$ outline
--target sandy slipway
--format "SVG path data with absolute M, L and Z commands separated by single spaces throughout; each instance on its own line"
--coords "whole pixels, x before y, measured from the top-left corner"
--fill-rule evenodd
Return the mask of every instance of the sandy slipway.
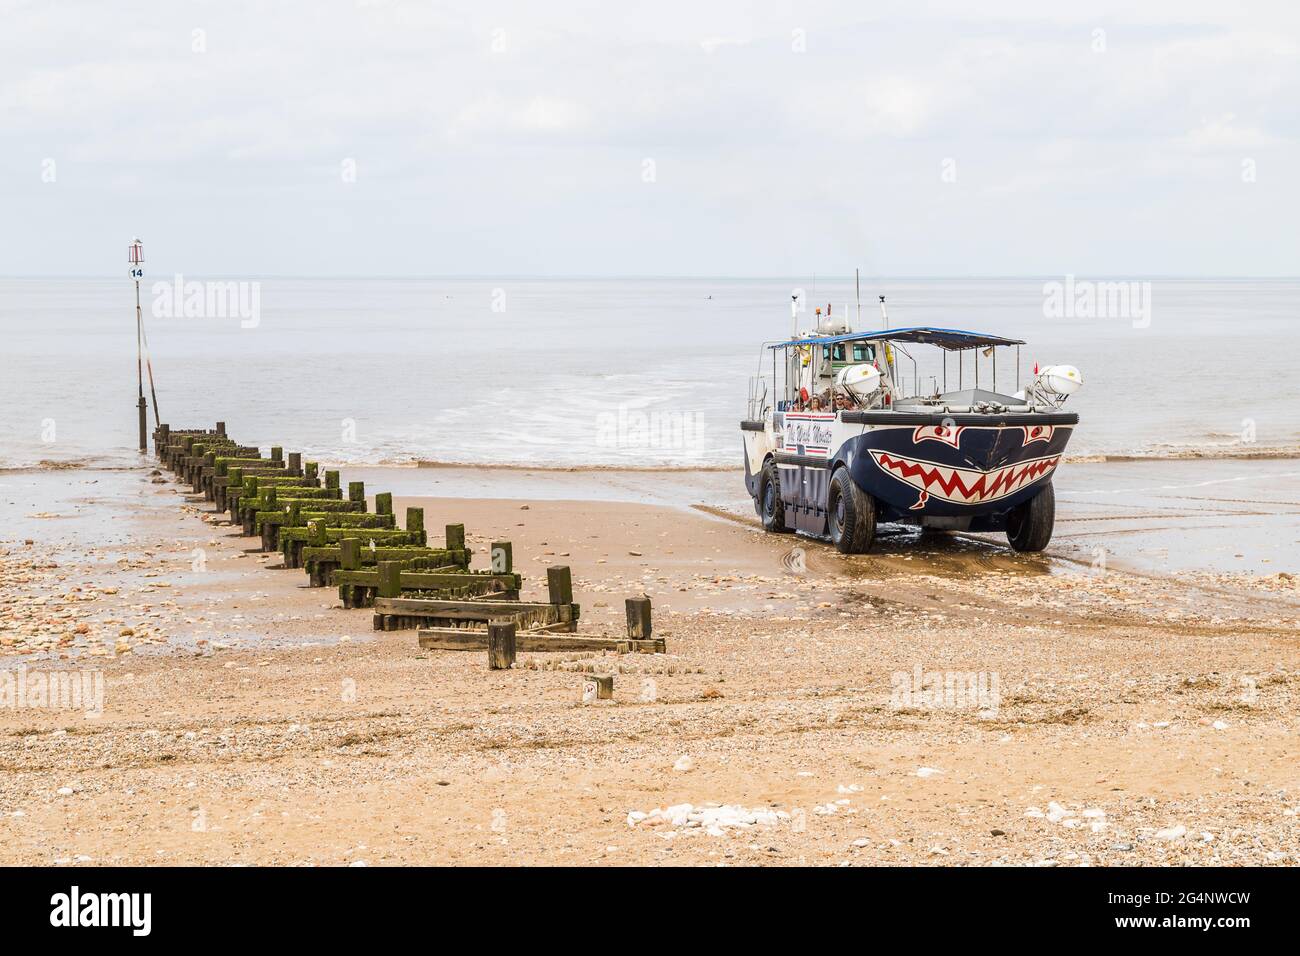
M 420 651 L 413 631 L 374 633 L 367 610 L 343 611 L 332 589 L 305 589 L 301 572 L 269 570 L 279 558 L 247 553 L 255 544 L 146 472 L 56 477 L 61 488 L 6 491 L 26 522 L 0 545 L 0 667 L 102 673 L 103 713 L 16 705 L 0 709 L 0 864 L 210 863 L 223 864 L 571 863 L 1040 865 L 1293 864 L 1300 858 L 1299 595 L 1291 567 L 1260 573 L 1105 569 L 1058 557 L 1021 558 L 972 540 L 903 538 L 866 557 L 844 558 L 820 545 L 758 534 L 749 516 L 727 519 L 679 508 L 600 501 L 397 498 L 396 506 L 423 505 L 430 525 L 463 520 L 472 546 L 510 538 L 527 599 L 543 590 L 547 563 L 571 565 L 586 629 L 617 631 L 627 594 L 649 593 L 668 655 L 522 655 L 514 671 L 488 671 L 482 653 Z M 591 669 L 615 670 L 615 700 L 582 704 L 582 678 Z

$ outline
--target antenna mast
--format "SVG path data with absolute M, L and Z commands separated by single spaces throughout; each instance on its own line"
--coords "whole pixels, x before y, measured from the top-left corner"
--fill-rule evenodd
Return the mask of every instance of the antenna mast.
M 855 297 L 856 301 L 855 328 L 860 330 L 861 326 L 861 308 L 860 285 L 860 269 L 855 268 Z

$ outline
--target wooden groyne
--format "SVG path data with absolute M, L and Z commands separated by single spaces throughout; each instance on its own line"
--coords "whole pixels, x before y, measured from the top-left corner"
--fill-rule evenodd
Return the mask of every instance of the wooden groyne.
M 664 653 L 665 641 L 653 637 L 649 598 L 627 600 L 628 635 L 615 637 L 578 633 L 580 606 L 573 601 L 572 576 L 568 566 L 548 567 L 546 601 L 521 601 L 523 578 L 513 570 L 513 546 L 508 540 L 491 543 L 489 569 L 474 569 L 463 524 L 446 525 L 441 542 L 430 543 L 421 507 L 409 507 L 399 528 L 390 492 L 376 494 L 371 512 L 363 482 L 349 481 L 345 492 L 338 470 L 321 472 L 316 462 L 303 462 L 301 454 L 274 445 L 265 457 L 258 446 L 241 445 L 227 435 L 224 421 L 212 429 L 175 429 L 163 423 L 154 432 L 155 453 L 162 466 L 204 498 L 247 536 L 259 538 L 262 552 L 281 551 L 284 569 L 304 569 L 311 587 L 337 587 L 344 609 L 372 608 L 374 630 L 417 629 L 420 648 L 446 650 L 487 650 L 492 669 L 509 668 L 517 651 L 598 651 Z

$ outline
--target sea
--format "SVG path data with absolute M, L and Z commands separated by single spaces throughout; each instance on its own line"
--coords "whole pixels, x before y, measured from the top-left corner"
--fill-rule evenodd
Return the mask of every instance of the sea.
M 140 298 L 148 355 L 142 384 L 161 420 L 181 429 L 226 421 L 230 434 L 249 444 L 303 452 L 306 460 L 356 465 L 460 464 L 568 469 L 686 469 L 739 467 L 750 378 L 772 371 L 771 353 L 763 347 L 815 322 L 817 307 L 858 330 L 925 325 L 979 331 L 1026 340 L 1020 351 L 998 350 L 997 387 L 1008 394 L 1037 367 L 1065 363 L 1081 369 L 1084 387 L 1065 404 L 1082 416 L 1068 452 L 1077 457 L 1229 457 L 1255 453 L 1300 456 L 1300 279 L 926 278 L 811 276 L 767 278 L 234 278 L 145 276 Z M 137 343 L 135 286 L 126 278 L 0 278 L 0 469 L 136 464 Z M 936 386 L 944 371 L 939 350 L 917 345 L 901 367 L 922 391 Z M 992 357 L 966 356 L 962 383 L 992 386 Z M 948 358 L 948 385 L 957 385 L 956 359 Z

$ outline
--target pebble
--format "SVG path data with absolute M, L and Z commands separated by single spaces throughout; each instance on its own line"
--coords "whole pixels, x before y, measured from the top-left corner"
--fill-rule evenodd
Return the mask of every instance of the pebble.
M 1172 827 L 1161 829 L 1156 832 L 1156 838 L 1167 841 L 1179 839 L 1186 835 L 1188 829 L 1183 825 L 1179 824 Z
M 674 770 L 680 772 L 687 772 L 692 771 L 695 767 L 695 761 L 688 755 L 680 755 L 672 766 Z

